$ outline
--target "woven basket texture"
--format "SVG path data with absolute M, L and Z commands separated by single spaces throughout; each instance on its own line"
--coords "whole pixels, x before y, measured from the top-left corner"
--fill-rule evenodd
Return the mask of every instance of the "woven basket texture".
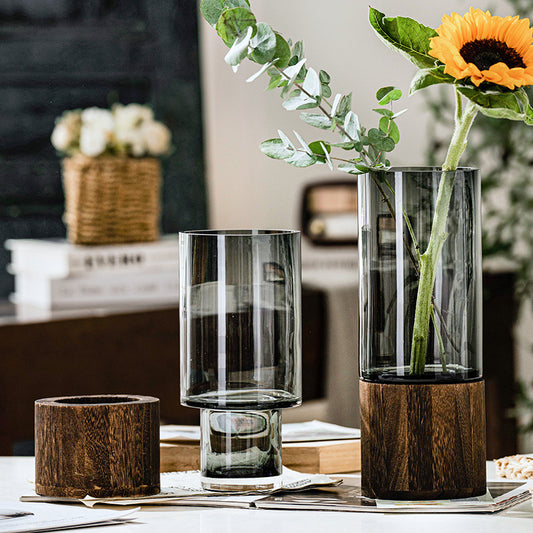
M 161 171 L 159 160 L 152 158 L 109 157 L 91 158 L 81 155 L 77 155 L 63 160 L 63 184 L 65 195 L 65 209 L 64 220 L 67 227 L 69 241 L 74 244 L 105 244 L 147 241 L 153 241 L 159 238 Z

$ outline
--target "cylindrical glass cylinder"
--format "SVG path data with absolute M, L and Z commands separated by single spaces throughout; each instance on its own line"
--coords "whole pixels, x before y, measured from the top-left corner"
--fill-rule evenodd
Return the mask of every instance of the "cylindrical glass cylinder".
M 221 483 L 221 478 L 256 478 L 257 486 L 264 486 L 260 478 L 281 475 L 281 461 L 276 458 L 281 449 L 279 445 L 279 409 L 299 405 L 301 401 L 301 280 L 300 233 L 295 231 L 253 230 L 184 232 L 180 234 L 180 326 L 181 358 L 181 404 L 202 409 L 202 473 L 212 481 L 203 485 L 209 488 L 239 486 L 242 491 L 243 483 Z M 254 451 L 254 439 L 264 437 L 269 432 L 269 439 Z
M 359 177 L 360 267 L 360 370 L 362 380 L 383 382 L 457 382 L 479 379 L 482 373 L 482 336 L 481 207 L 479 170 L 465 168 L 444 174 L 440 168 L 393 168 L 388 171 L 376 172 Z M 429 317 L 427 344 L 421 366 L 413 365 L 413 330 L 416 316 L 426 310 Z M 434 280 L 431 297 L 425 307 L 416 304 L 420 294 L 421 264 L 434 260 L 436 265 Z M 444 233 L 435 224 L 435 210 L 439 198 L 439 210 L 446 215 Z M 448 208 L 443 200 L 442 187 L 452 187 Z M 425 254 L 433 228 L 432 254 Z M 442 252 L 438 255 L 438 244 L 442 242 Z
M 222 411 L 202 409 L 201 414 L 201 467 L 204 478 L 203 486 L 212 490 L 248 490 L 252 482 L 254 490 L 266 490 L 278 488 L 281 483 L 282 460 L 281 435 L 281 410 L 257 411 Z

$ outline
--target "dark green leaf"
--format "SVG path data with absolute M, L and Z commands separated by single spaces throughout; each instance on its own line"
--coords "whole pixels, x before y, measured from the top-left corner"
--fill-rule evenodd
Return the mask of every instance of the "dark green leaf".
M 274 58 L 278 58 L 275 64 L 278 68 L 282 69 L 288 66 L 289 60 L 291 56 L 291 53 L 289 45 L 287 42 L 280 34 L 276 33 L 276 48 L 274 54 Z
M 431 38 L 437 36 L 436 31 L 419 23 L 413 19 L 401 17 L 389 18 L 374 8 L 370 8 L 369 15 L 369 19 L 372 26 L 378 35 L 389 48 L 399 52 L 412 62 L 419 68 L 430 68 L 434 67 L 437 60 L 429 55 L 430 43 Z
M 239 7 L 250 8 L 249 0 L 202 0 L 200 8 L 202 14 L 206 21 L 214 27 L 223 11 L 230 8 Z
M 394 115 L 393 111 L 390 110 L 385 108 L 379 108 L 377 109 L 373 109 L 373 111 L 387 117 L 391 117 Z
M 381 151 L 389 152 L 393 150 L 395 146 L 395 142 L 382 131 L 375 128 L 371 128 L 368 133 L 368 139 L 371 144 L 376 150 Z
M 411 82 L 409 90 L 409 94 L 412 94 L 421 89 L 438 84 L 454 84 L 456 80 L 451 76 L 444 73 L 444 65 L 436 68 L 419 70 L 414 77 Z
M 395 87 L 385 87 L 378 90 L 376 94 L 376 99 L 377 97 L 379 105 L 386 105 L 392 101 L 397 100 L 401 98 L 402 94 L 401 90 Z
M 245 8 L 237 7 L 238 8 L 229 9 L 224 11 L 218 20 L 216 27 L 217 32 L 227 46 L 231 47 L 236 39 L 242 36 L 246 33 L 247 28 L 251 26 L 255 29 L 256 21 L 255 17 L 251 11 Z
M 251 56 L 252 60 L 260 64 L 265 64 L 271 61 L 274 57 L 276 49 L 276 35 L 267 23 L 258 23 L 256 35 L 250 40 L 250 45 L 253 49 Z
M 330 87 L 328 85 L 324 84 L 322 84 L 322 95 L 324 98 L 328 98 L 331 97 L 332 92 Z
M 390 127 L 388 135 L 396 144 L 399 142 L 400 138 L 400 133 L 397 124 L 393 121 L 390 122 Z
M 481 112 L 488 116 L 496 118 L 505 118 L 511 120 L 525 120 L 526 115 L 521 109 L 516 96 L 515 92 L 495 93 L 484 93 L 477 89 L 463 87 L 458 89 L 461 94 L 476 104 Z
M 322 147 L 322 145 L 323 145 L 328 153 L 331 153 L 331 146 L 325 141 L 314 141 L 309 144 L 309 147 L 313 153 L 320 156 L 320 155 L 324 156 L 324 151 Z
M 331 78 L 329 74 L 325 71 L 324 70 L 320 70 L 319 75 L 321 83 L 325 84 L 329 84 L 331 80 Z

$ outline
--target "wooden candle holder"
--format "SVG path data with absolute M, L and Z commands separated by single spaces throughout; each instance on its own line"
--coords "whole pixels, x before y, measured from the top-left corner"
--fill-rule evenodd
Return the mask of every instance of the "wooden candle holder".
M 365 496 L 375 498 L 403 500 L 471 497 L 486 494 L 486 482 L 484 381 L 444 384 L 385 384 L 360 381 L 361 419 L 362 490 Z
M 36 492 L 41 495 L 82 498 L 88 495 L 94 497 L 135 496 L 156 494 L 160 491 L 159 454 L 159 400 L 155 397 L 122 395 L 99 395 L 40 399 L 35 402 Z

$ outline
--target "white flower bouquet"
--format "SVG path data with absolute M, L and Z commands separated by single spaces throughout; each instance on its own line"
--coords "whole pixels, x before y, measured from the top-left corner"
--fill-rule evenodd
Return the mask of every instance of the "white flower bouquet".
M 127 105 L 115 104 L 111 110 L 93 107 L 82 110 L 65 111 L 62 116 L 57 119 L 51 138 L 52 145 L 63 155 L 72 156 L 80 153 L 88 157 L 96 157 L 104 155 L 132 157 L 160 156 L 169 152 L 171 145 L 171 134 L 168 128 L 162 123 L 155 120 L 152 109 L 146 105 L 132 104 Z

